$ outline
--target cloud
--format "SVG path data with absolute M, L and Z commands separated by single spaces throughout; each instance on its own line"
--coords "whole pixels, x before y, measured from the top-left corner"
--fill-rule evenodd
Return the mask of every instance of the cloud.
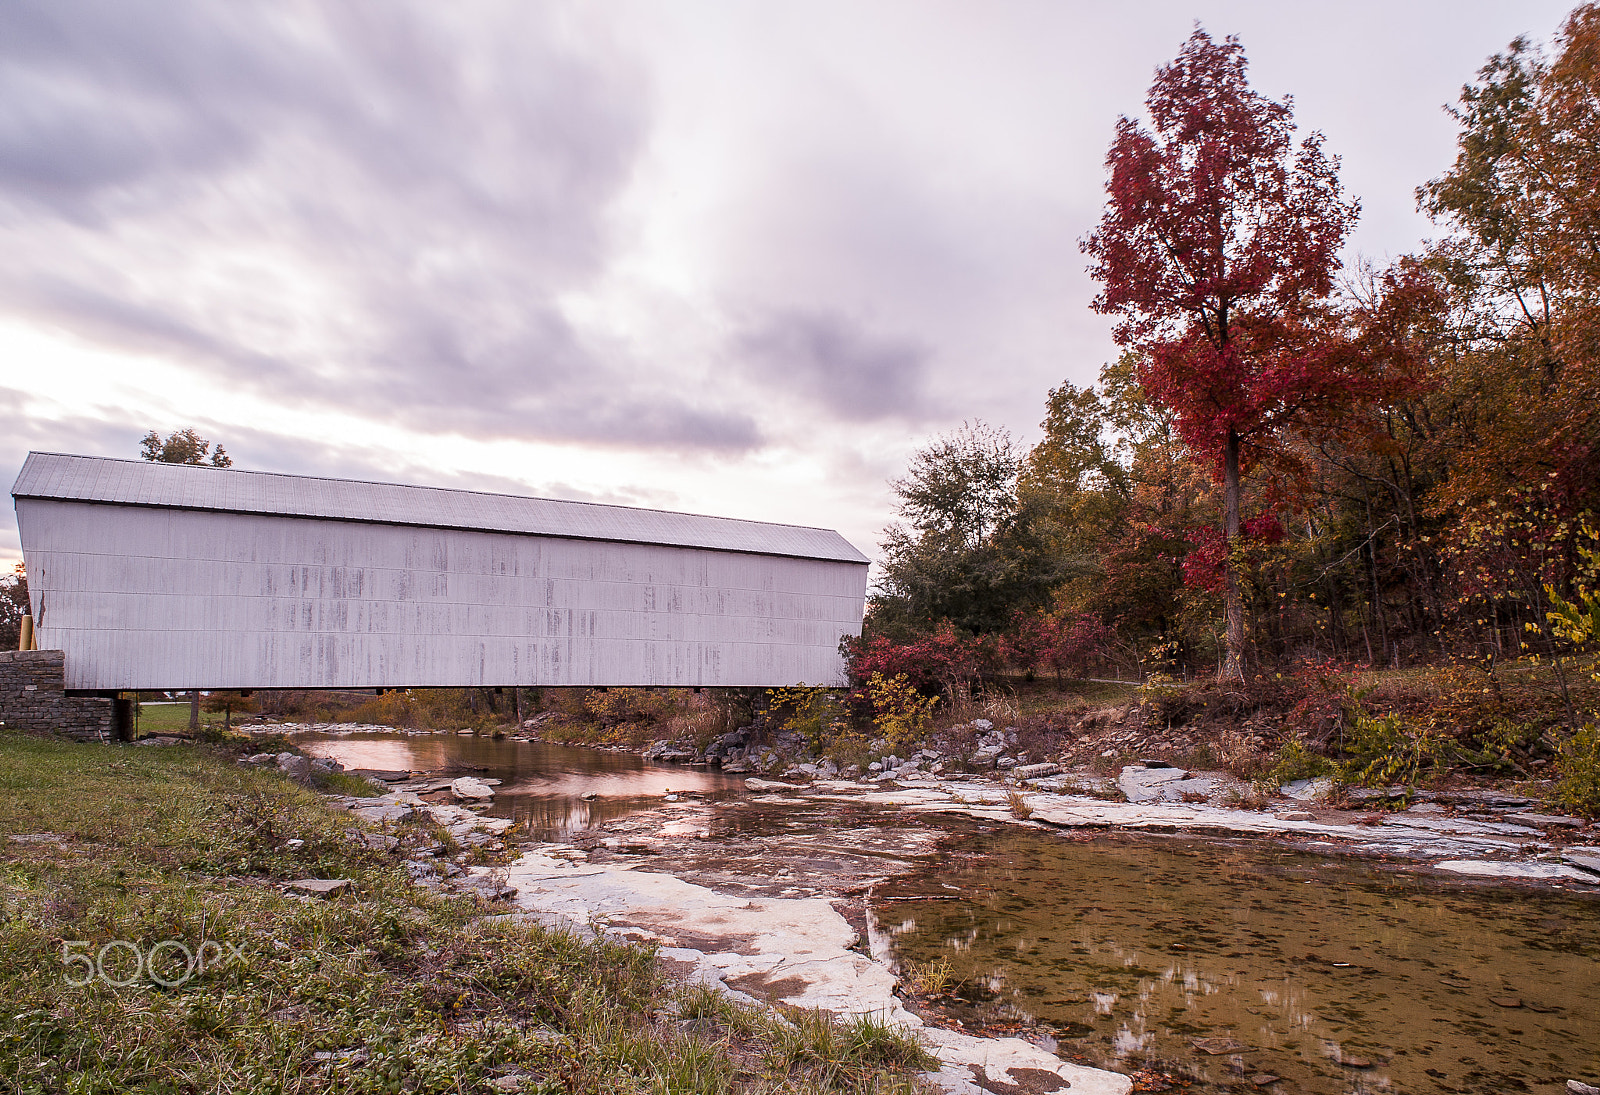
M 562 299 L 600 278 L 621 246 L 610 208 L 629 181 L 650 128 L 650 89 L 631 63 L 583 37 L 547 6 L 519 4 L 247 5 L 225 0 L 125 0 L 67 5 L 23 1 L 0 12 L 0 243 L 12 259 L 0 279 L 0 314 L 58 326 L 106 347 L 155 354 L 248 388 L 279 404 L 331 405 L 426 432 L 739 453 L 761 443 L 753 418 L 666 376 L 653 386 L 630 382 L 640 366 L 612 345 L 599 346 L 565 316 Z
M 836 415 L 850 421 L 870 421 L 889 418 L 914 420 L 938 413 L 926 389 L 929 349 L 915 341 L 878 336 L 866 331 L 860 323 L 838 313 L 782 310 L 772 313 L 736 335 L 731 350 L 740 367 L 766 385 L 780 387 L 803 396 Z

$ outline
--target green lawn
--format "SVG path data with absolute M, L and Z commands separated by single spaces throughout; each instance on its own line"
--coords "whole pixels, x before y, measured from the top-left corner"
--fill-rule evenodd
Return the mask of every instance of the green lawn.
M 190 707 L 189 703 L 155 703 L 145 702 L 140 705 L 138 720 L 138 729 L 141 736 L 173 732 L 184 733 L 188 732 Z M 214 716 L 201 712 L 202 724 L 211 721 Z M 215 716 L 216 720 L 220 726 L 220 716 Z
M 148 747 L 63 743 L 0 733 L 0 994 L 0 1092 L 539 1092 L 543 1093 L 914 1092 L 906 1068 L 925 1062 L 914 1043 L 872 1021 L 846 1024 L 800 1014 L 792 1025 L 669 981 L 648 949 L 576 937 L 486 915 L 505 910 L 413 886 L 399 856 L 351 842 L 351 819 L 276 773 L 240 768 L 227 750 L 202 746 Z M 330 900 L 288 897 L 274 883 L 306 877 L 352 880 L 351 892 Z M 401 841 L 437 843 L 440 832 L 402 825 Z M 184 948 L 207 962 L 186 963 Z

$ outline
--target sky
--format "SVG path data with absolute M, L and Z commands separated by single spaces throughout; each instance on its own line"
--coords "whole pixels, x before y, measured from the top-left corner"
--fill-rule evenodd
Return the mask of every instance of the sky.
M 1195 26 L 1242 39 L 1256 90 L 1292 100 L 1301 132 L 1321 131 L 1363 213 L 1345 258 L 1383 263 L 1443 233 L 1415 210 L 1415 187 L 1449 168 L 1458 127 L 1445 110 L 1489 56 L 1520 34 L 1548 42 L 1571 4 L 1470 0 L 1079 3 L 1074 0 L 586 0 L 324 3 L 235 0 L 0 0 L 0 479 L 10 483 L 29 449 L 134 458 L 144 433 L 190 427 L 225 446 L 236 467 L 617 503 L 838 529 L 871 556 L 895 512 L 891 481 L 930 439 L 981 418 L 1033 444 L 1050 387 L 1089 384 L 1116 353 L 1079 245 L 1104 206 L 1104 158 L 1119 116 L 1139 116 L 1154 70 L 1174 56 Z M 0 506 L 0 567 L 21 558 L 13 512 Z

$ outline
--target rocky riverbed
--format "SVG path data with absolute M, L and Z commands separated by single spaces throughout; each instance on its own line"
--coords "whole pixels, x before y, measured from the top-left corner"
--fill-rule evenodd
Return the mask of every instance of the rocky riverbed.
M 855 778 L 827 778 L 826 764 L 791 762 L 771 773 L 789 778 L 747 777 L 744 795 L 682 787 L 633 801 L 626 812 L 571 831 L 561 840 L 511 843 L 509 866 L 474 867 L 470 850 L 457 859 L 415 855 L 412 873 L 433 884 L 468 887 L 510 914 L 651 942 L 687 978 L 768 1003 L 882 1014 L 921 1030 L 945 1064 L 937 1082 L 954 1093 L 1061 1090 L 1127 1091 L 1128 1078 L 1057 1055 L 1049 1034 L 986 1038 L 961 1028 L 954 1012 L 909 1001 L 889 933 L 881 928 L 875 892 L 898 880 L 936 877 L 965 839 L 961 833 L 1012 829 L 1085 838 L 1104 832 L 1188 834 L 1203 840 L 1243 840 L 1325 857 L 1363 857 L 1392 870 L 1468 882 L 1600 894 L 1600 841 L 1583 821 L 1542 812 L 1530 797 L 1484 790 L 1419 793 L 1405 810 L 1379 811 L 1369 802 L 1334 804 L 1324 783 L 1295 783 L 1250 809 L 1260 792 L 1223 772 L 1184 769 L 1161 761 L 1126 765 L 1112 775 L 1006 754 L 1002 730 L 996 759 L 1024 760 L 974 774 L 940 756 L 885 757 Z M 474 778 L 473 797 L 456 793 L 457 774 L 385 770 L 395 790 L 382 798 L 337 800 L 381 828 L 415 814 L 440 824 L 463 849 L 483 844 L 492 850 L 521 837 L 512 792 L 491 777 Z M 682 784 L 697 767 L 648 768 Z
M 1188 769 L 1160 759 L 1143 760 L 1106 775 L 1102 756 L 1097 766 L 1072 762 L 1085 749 L 1038 758 L 1019 746 L 1017 731 L 979 719 L 944 735 L 959 744 L 948 752 L 924 747 L 901 757 L 877 747 L 869 765 L 840 767 L 829 759 L 807 759 L 799 742 L 780 735 L 773 749 L 753 741 L 749 728 L 718 738 L 701 751 L 668 741 L 656 741 L 640 751 L 647 762 L 730 775 L 758 766 L 763 774 L 745 779 L 751 795 L 781 794 L 931 813 L 948 813 L 1062 829 L 1116 829 L 1266 837 L 1319 852 L 1393 857 L 1425 870 L 1478 878 L 1585 889 L 1600 883 L 1600 829 L 1582 819 L 1553 812 L 1528 793 L 1485 787 L 1411 791 L 1406 788 L 1337 790 L 1329 780 L 1299 780 L 1269 793 L 1224 771 Z M 276 732 L 397 733 L 392 728 L 321 724 L 314 726 L 278 725 Z M 543 717 L 529 721 L 510 741 L 536 741 Z M 397 788 L 427 793 L 443 786 L 397 782 Z M 403 770 L 371 773 L 398 782 L 413 775 Z M 1117 720 L 1108 723 L 1114 737 L 1125 736 Z

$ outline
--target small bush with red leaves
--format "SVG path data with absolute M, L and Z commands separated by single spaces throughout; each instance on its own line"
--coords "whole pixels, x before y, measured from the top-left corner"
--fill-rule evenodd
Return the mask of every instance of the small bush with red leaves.
M 853 687 L 859 689 L 876 674 L 888 679 L 903 675 L 918 690 L 928 695 L 970 687 L 994 671 L 997 659 L 996 645 L 993 639 L 963 635 L 948 621 L 943 621 L 934 632 L 911 642 L 895 642 L 881 635 L 847 644 L 849 678 Z

